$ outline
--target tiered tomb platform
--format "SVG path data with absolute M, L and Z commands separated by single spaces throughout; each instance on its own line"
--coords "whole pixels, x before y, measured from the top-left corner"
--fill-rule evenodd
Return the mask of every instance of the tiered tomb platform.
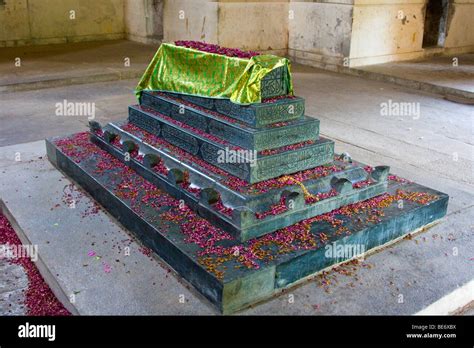
M 355 162 L 349 163 L 334 158 L 329 164 L 294 173 L 283 178 L 266 180 L 255 184 L 250 184 L 148 132 L 128 123 L 119 126 L 112 124 L 93 130 L 91 136 L 92 141 L 157 186 L 179 199 L 183 199 L 193 210 L 205 217 L 215 225 L 224 229 L 240 240 L 244 241 L 288 226 L 301 220 L 325 213 L 345 205 L 386 193 L 388 168 L 381 166 L 369 174 L 364 169 L 365 165 Z M 302 186 L 306 189 L 311 196 L 305 195 Z M 111 133 L 116 135 L 111 139 Z
M 101 126 L 98 122 L 90 122 L 90 132 L 47 140 L 48 157 L 53 164 L 80 185 L 147 246 L 152 249 L 224 313 L 232 313 L 267 298 L 331 265 L 351 259 L 433 222 L 446 215 L 447 195 L 390 175 L 388 166 L 370 167 L 352 160 L 349 156 L 334 156 L 334 141 L 319 136 L 319 121 L 304 115 L 304 99 L 293 96 L 288 61 L 277 57 L 261 56 L 261 66 L 275 66 L 257 84 L 260 94 L 252 95 L 236 88 L 229 99 L 199 97 L 218 85 L 188 61 L 199 53 L 164 43 L 139 84 L 140 104 L 129 107 L 129 119 Z M 244 61 L 212 55 L 208 59 L 221 61 L 221 67 L 234 62 L 239 70 Z M 196 84 L 190 91 L 188 81 L 206 81 L 205 89 Z M 174 76 L 170 73 L 177 65 L 188 75 Z M 182 56 L 162 54 L 167 50 L 184 56 L 184 60 L 168 61 Z M 241 71 L 232 78 L 249 77 Z M 156 91 L 161 89 L 178 91 L 182 94 Z M 184 42 L 199 49 L 201 43 Z M 247 63 L 258 63 L 258 57 Z M 249 100 L 260 102 L 245 105 Z
M 119 123 L 110 123 L 104 127 L 95 122 L 91 123 L 92 141 L 157 186 L 187 203 L 196 212 L 241 241 L 252 239 L 341 207 L 386 193 L 389 167 L 381 166 L 368 175 L 362 164 L 338 161 L 334 157 L 334 142 L 319 137 L 319 121 L 300 115 L 295 119 L 291 119 L 293 112 L 286 111 L 294 105 L 288 103 L 273 116 L 284 121 L 260 127 L 252 127 L 223 114 L 201 107 L 206 98 L 194 97 L 197 104 L 182 100 L 184 96 L 179 97 L 159 92 L 144 92 L 141 98 L 141 105 L 129 107 L 129 120 Z M 285 97 L 263 103 L 253 104 L 264 108 L 285 99 L 291 100 L 300 98 Z M 234 108 L 244 114 L 248 106 L 237 104 Z M 229 152 L 233 152 L 234 158 L 226 157 Z M 253 158 L 245 157 L 250 154 L 254 154 Z
M 319 120 L 302 115 L 304 107 L 298 109 L 292 101 L 294 99 L 303 100 L 295 97 L 276 111 L 274 105 L 282 105 L 281 100 L 259 104 L 261 109 L 265 109 L 267 114 L 274 115 L 276 119 L 285 120 L 279 122 L 274 120 L 268 124 L 256 127 L 250 124 L 217 111 L 211 110 L 185 100 L 186 96 L 183 95 L 179 97 L 159 92 L 144 92 L 141 98 L 141 107 L 132 106 L 129 113 L 129 121 L 153 133 L 160 130 L 159 122 L 154 120 L 154 112 L 159 111 L 159 113 L 207 134 L 225 139 L 230 143 L 246 149 L 261 151 L 280 148 L 289 145 L 300 143 L 317 141 L 319 134 Z M 241 115 L 246 114 L 249 107 L 245 106 L 233 107 L 239 109 Z M 200 98 L 214 102 L 218 99 Z M 296 118 L 292 118 L 294 113 L 298 114 Z
M 92 142 L 89 133 L 80 133 L 67 137 L 47 140 L 48 157 L 53 164 L 85 189 L 120 222 L 163 259 L 224 313 L 232 313 L 272 296 L 329 266 L 350 259 L 345 252 L 338 255 L 336 246 L 348 247 L 359 246 L 366 251 L 385 244 L 435 221 L 446 215 L 448 195 L 391 175 L 387 175 L 388 185 L 386 193 L 309 218 L 261 237 L 242 242 L 226 231 L 215 226 L 195 213 L 189 205 L 167 194 L 138 170 L 139 166 L 129 166 Z M 384 170 L 367 167 L 363 169 L 372 177 L 384 176 Z
M 233 144 L 223 137 L 218 137 L 182 123 L 151 109 L 141 106 L 129 108 L 130 123 L 139 125 L 153 134 L 182 149 L 201 158 L 209 163 L 219 167 L 237 177 L 250 183 L 254 183 L 289 173 L 307 169 L 330 162 L 334 153 L 334 142 L 325 138 L 292 144 L 268 151 L 257 151 L 251 148 L 244 148 Z M 118 128 L 122 128 L 123 124 L 115 124 Z

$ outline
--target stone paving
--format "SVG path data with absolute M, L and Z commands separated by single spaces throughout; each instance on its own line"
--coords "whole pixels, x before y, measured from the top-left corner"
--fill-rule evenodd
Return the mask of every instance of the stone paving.
M 0 259 L 0 315 L 24 315 L 26 312 L 26 308 L 24 305 L 24 298 L 25 300 L 24 292 L 28 285 L 28 278 L 23 268 L 19 265 L 13 264 L 6 259 Z
M 417 60 L 392 62 L 348 69 L 348 72 L 376 80 L 396 83 L 408 87 L 427 91 L 445 96 L 456 101 L 472 104 L 474 103 L 474 54 L 462 54 L 449 57 L 445 56 L 435 57 L 431 57 Z
M 49 45 L 3 48 L 0 57 L 0 93 L 38 89 L 97 82 L 121 80 L 140 77 L 154 54 L 157 47 L 124 40 L 89 42 Z

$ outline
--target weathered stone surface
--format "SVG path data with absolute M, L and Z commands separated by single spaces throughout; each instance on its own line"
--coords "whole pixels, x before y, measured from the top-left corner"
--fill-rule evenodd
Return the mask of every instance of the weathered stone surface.
M 25 296 L 25 291 L 28 285 L 28 278 L 25 271 L 21 265 L 12 263 L 11 261 L 6 258 L 0 258 L 0 315 L 4 316 L 13 315 L 26 315 Z
M 27 314 L 27 309 L 24 303 L 25 301 L 25 289 L 16 289 L 11 291 L 5 292 L 0 292 L 0 314 L 3 316 L 19 316 Z
M 318 139 L 319 133 L 319 120 L 304 116 L 283 126 L 269 126 L 258 128 L 251 127 L 246 124 L 216 112 L 207 110 L 178 98 L 171 98 L 162 93 L 145 93 L 141 96 L 141 106 L 150 108 L 183 123 L 212 135 L 222 138 L 235 145 L 258 151 L 275 148 L 307 141 L 314 141 Z M 151 132 L 159 131 L 159 124 L 150 118 L 149 114 L 141 112 L 137 109 L 133 109 L 129 116 L 129 122 L 146 129 Z

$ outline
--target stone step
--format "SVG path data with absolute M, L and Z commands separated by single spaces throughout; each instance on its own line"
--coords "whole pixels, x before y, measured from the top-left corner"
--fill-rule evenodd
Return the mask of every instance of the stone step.
M 362 253 L 386 244 L 442 218 L 446 213 L 448 195 L 420 185 L 403 181 L 390 181 L 387 194 L 328 214 L 322 215 L 254 240 L 242 243 L 234 239 L 224 231 L 214 227 L 182 206 L 179 201 L 152 187 L 138 174 L 120 167 L 120 162 L 89 142 L 81 134 L 66 138 L 53 138 L 46 141 L 49 160 L 90 194 L 124 226 L 137 236 L 145 245 L 153 250 L 222 312 L 230 314 L 276 295 L 283 289 L 288 288 L 330 266 L 357 257 Z
M 136 142 L 141 150 L 156 152 L 157 156 L 162 157 L 166 154 L 164 160 L 167 167 L 189 172 L 189 180 L 198 187 L 209 187 L 217 190 L 225 204 L 232 207 L 244 207 L 256 212 L 262 212 L 279 202 L 284 190 L 297 190 L 299 186 L 293 183 L 281 183 L 276 179 L 270 179 L 254 184 L 250 184 L 208 163 L 197 157 L 183 151 L 177 152 L 173 150 L 174 146 L 163 140 L 155 142 L 152 135 L 145 131 L 138 132 L 131 130 L 125 131 L 121 128 L 112 126 L 103 127 L 110 132 L 119 134 L 122 138 Z M 335 156 L 334 160 L 328 164 L 295 173 L 288 176 L 304 185 L 311 194 L 320 194 L 331 191 L 333 179 L 347 179 L 354 185 L 362 183 L 370 177 L 365 169 L 367 165 L 350 160 L 352 162 L 343 161 L 339 156 Z
M 259 128 L 253 128 L 244 123 L 214 111 L 211 111 L 180 99 L 171 97 L 163 93 L 159 93 L 149 94 L 145 93 L 141 99 L 141 105 L 144 110 L 147 107 L 188 125 L 218 137 L 225 139 L 231 143 L 245 148 L 259 151 L 283 147 L 288 145 L 317 140 L 319 135 L 319 120 L 304 116 L 294 121 L 285 122 Z M 153 119 L 149 119 L 145 113 L 141 117 L 138 113 L 134 113 L 128 120 L 151 132 L 154 130 Z
M 281 122 L 286 122 L 299 119 L 304 116 L 305 107 L 303 98 L 299 97 L 292 97 L 276 98 L 272 101 L 247 105 L 241 105 L 233 103 L 228 99 L 223 99 L 209 98 L 166 92 L 154 92 L 144 91 L 142 97 L 147 96 L 151 98 L 154 96 L 164 94 L 177 99 L 193 104 L 210 111 L 214 111 L 245 123 L 252 127 L 259 128 Z
M 320 138 L 311 144 L 304 143 L 295 148 L 282 148 L 266 153 L 253 151 L 236 146 L 221 138 L 211 135 L 193 127 L 185 125 L 171 118 L 149 109 L 145 110 L 140 106 L 130 106 L 129 111 L 129 117 L 142 125 L 143 116 L 145 112 L 148 121 L 153 120 L 153 122 L 142 126 L 153 134 L 164 139 L 168 142 L 192 154 L 197 156 L 237 177 L 250 183 L 254 183 L 322 165 L 332 161 L 334 152 L 334 142 L 325 138 Z
M 241 186 L 237 178 L 230 176 L 218 169 L 200 165 L 203 161 L 184 152 L 173 151 L 173 146 L 162 141 L 155 144 L 149 134 L 133 134 L 113 125 L 108 125 L 99 131 L 93 129 L 92 138 L 94 143 L 120 160 L 152 183 L 168 192 L 175 198 L 182 199 L 207 220 L 231 233 L 234 237 L 242 241 L 257 237 L 291 225 L 305 219 L 328 212 L 341 206 L 370 198 L 386 192 L 388 167 L 380 167 L 369 176 L 361 165 L 347 164 L 337 161 L 330 166 L 312 171 L 317 174 L 326 171 L 327 175 L 314 179 L 299 181 L 314 197 L 306 196 L 302 187 L 291 180 L 309 173 L 300 173 L 285 180 L 282 185 L 278 181 L 272 180 L 254 185 Z M 118 134 L 120 141 L 110 141 L 110 134 Z M 136 155 L 127 157 L 127 151 Z

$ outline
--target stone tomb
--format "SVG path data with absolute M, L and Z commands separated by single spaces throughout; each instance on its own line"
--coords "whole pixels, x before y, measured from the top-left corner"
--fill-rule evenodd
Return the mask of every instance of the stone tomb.
M 227 100 L 158 92 L 143 92 L 139 105 L 130 106 L 128 120 L 102 125 L 90 122 L 90 132 L 47 140 L 48 157 L 52 163 L 79 184 L 146 245 L 152 249 L 224 313 L 232 313 L 273 295 L 284 289 L 329 266 L 352 258 L 431 223 L 445 215 L 448 201 L 447 195 L 391 175 L 387 166 L 372 167 L 354 161 L 347 155 L 335 156 L 333 141 L 319 136 L 319 121 L 304 115 L 304 102 L 303 98 L 283 96 L 277 90 L 276 97 L 261 103 L 245 106 L 234 104 Z

